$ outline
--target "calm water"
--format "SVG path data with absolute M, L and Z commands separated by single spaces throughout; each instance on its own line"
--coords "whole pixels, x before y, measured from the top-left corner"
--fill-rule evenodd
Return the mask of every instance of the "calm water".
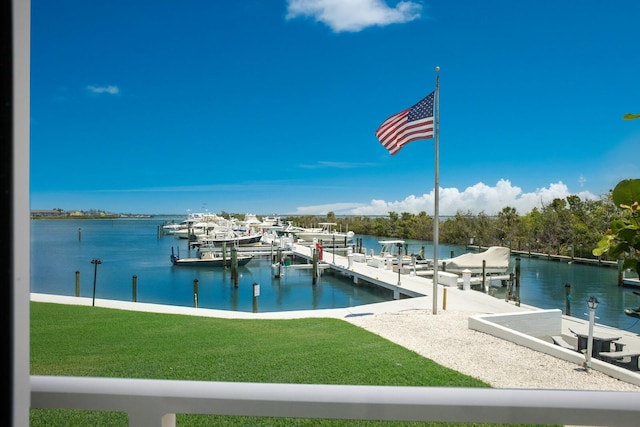
M 132 301 L 133 275 L 137 276 L 137 301 L 141 302 L 185 306 L 193 306 L 194 297 L 193 282 L 198 279 L 198 307 L 204 308 L 222 309 L 253 312 L 253 283 L 259 283 L 258 312 L 336 308 L 388 301 L 390 293 L 376 288 L 354 287 L 348 278 L 326 274 L 312 284 L 311 270 L 290 270 L 280 279 L 271 277 L 270 256 L 257 256 L 245 266 L 239 268 L 238 287 L 234 286 L 229 270 L 183 267 L 174 267 L 170 261 L 172 247 L 178 249 L 182 257 L 188 254 L 186 241 L 172 236 L 158 237 L 158 227 L 164 220 L 152 219 L 80 220 L 31 220 L 31 291 L 40 293 L 75 295 L 75 272 L 80 271 L 80 296 L 93 297 L 94 266 L 90 261 L 96 257 L 103 263 L 97 266 L 96 298 Z
M 158 227 L 166 218 L 146 219 L 86 220 L 31 220 L 31 292 L 75 296 L 75 272 L 79 270 L 81 297 L 93 296 L 94 267 L 90 261 L 96 257 L 103 262 L 98 267 L 96 283 L 96 298 L 132 301 L 132 277 L 137 275 L 137 302 L 187 306 L 193 306 L 193 280 L 199 280 L 199 307 L 253 312 L 252 283 L 260 283 L 259 312 L 347 307 L 390 300 L 390 293 L 364 287 L 354 287 L 350 279 L 324 274 L 313 286 L 310 270 L 289 271 L 283 278 L 275 279 L 271 274 L 269 257 L 257 257 L 244 267 L 240 267 L 239 286 L 234 288 L 229 272 L 222 269 L 211 270 L 172 266 L 169 258 L 172 247 L 179 247 L 182 256 L 186 255 L 186 241 L 169 236 L 158 237 Z M 640 299 L 631 289 L 617 286 L 617 270 L 613 268 L 574 264 L 522 256 L 520 296 L 522 303 L 546 309 L 556 308 L 566 311 L 565 284 L 571 284 L 571 316 L 587 319 L 586 299 L 593 294 L 601 301 L 596 314 L 599 323 L 640 333 L 640 321 L 623 314 L 623 308 L 640 306 Z M 433 256 L 433 246 L 428 242 L 408 240 L 409 252 L 418 253 L 423 247 L 427 258 Z M 467 252 L 462 246 L 439 245 L 439 259 Z M 361 239 L 363 248 L 379 250 L 378 238 L 374 236 L 355 236 Z M 504 298 L 504 289 L 491 289 L 496 298 Z

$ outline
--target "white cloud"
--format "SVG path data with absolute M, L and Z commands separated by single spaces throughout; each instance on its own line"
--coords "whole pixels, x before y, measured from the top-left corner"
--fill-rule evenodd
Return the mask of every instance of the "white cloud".
M 439 215 L 446 216 L 454 215 L 458 212 L 477 214 L 482 212 L 488 215 L 495 215 L 505 207 L 514 207 L 520 216 L 528 213 L 534 208 L 539 208 L 557 198 L 563 199 L 571 195 L 576 195 L 583 199 L 596 200 L 600 198 L 587 191 L 578 193 L 571 193 L 566 185 L 561 182 L 550 184 L 548 188 L 541 188 L 529 193 L 523 193 L 521 188 L 512 185 L 510 181 L 502 179 L 493 187 L 488 186 L 483 183 L 478 183 L 461 191 L 455 188 L 441 188 L 439 192 Z M 302 215 L 334 213 L 338 215 L 386 215 L 390 212 L 404 213 L 404 212 L 416 214 L 423 211 L 430 215 L 434 215 L 434 209 L 435 191 L 420 196 L 410 195 L 403 200 L 397 201 L 373 200 L 368 204 L 332 204 L 298 207 L 295 213 Z
M 94 94 L 100 94 L 105 93 L 113 95 L 119 94 L 120 90 L 119 90 L 118 86 L 111 85 L 107 86 L 101 86 L 103 87 L 90 85 L 86 87 L 88 91 Z
M 384 26 L 393 24 L 409 22 L 419 18 L 422 10 L 422 5 L 412 1 L 400 1 L 391 9 L 384 0 L 288 0 L 286 19 L 293 19 L 301 17 L 309 17 L 328 26 L 335 32 L 357 32 L 371 26 Z

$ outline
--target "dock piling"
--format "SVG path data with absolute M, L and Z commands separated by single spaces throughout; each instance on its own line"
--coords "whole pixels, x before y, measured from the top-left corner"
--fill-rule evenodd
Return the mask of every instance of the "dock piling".
M 312 284 L 315 285 L 317 281 L 317 277 L 319 276 L 319 270 L 318 266 L 319 258 L 319 250 L 313 250 L 313 255 Z
M 194 297 L 193 306 L 194 308 L 198 308 L 198 287 L 199 281 L 196 277 L 193 282 L 193 289 Z
M 137 275 L 133 275 L 132 278 L 132 300 L 133 302 L 137 302 Z
M 238 249 L 234 248 L 231 251 L 231 273 L 234 286 L 236 289 L 238 286 L 239 276 L 238 267 L 238 263 L 237 250 Z
M 256 282 L 254 282 L 252 286 L 253 296 L 253 305 L 252 310 L 253 308 L 253 313 L 257 313 L 258 311 L 258 297 L 260 294 L 260 285 Z
M 624 273 L 623 270 L 623 264 L 624 260 L 622 259 L 618 259 L 617 262 L 618 282 L 618 286 L 622 286 L 623 284 Z

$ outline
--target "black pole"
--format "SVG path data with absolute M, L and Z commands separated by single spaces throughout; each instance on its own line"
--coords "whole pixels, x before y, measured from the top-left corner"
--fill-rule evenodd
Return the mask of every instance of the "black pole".
M 90 262 L 94 265 L 94 272 L 93 291 L 93 297 L 92 306 L 95 306 L 96 289 L 97 273 L 97 268 L 98 264 L 101 264 L 101 261 L 98 259 L 94 259 Z
M 133 302 L 137 302 L 137 275 L 133 275 L 132 278 L 132 298 Z

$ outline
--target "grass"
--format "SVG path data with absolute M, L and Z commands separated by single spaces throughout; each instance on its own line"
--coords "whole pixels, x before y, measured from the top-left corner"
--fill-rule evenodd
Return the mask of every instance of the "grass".
M 31 302 L 31 356 L 31 375 L 84 376 L 132 378 L 275 383 L 373 385 L 444 387 L 489 387 L 485 383 L 439 365 L 415 353 L 355 326 L 337 319 L 253 320 L 225 319 L 126 311 L 90 307 Z M 178 414 L 177 421 L 179 426 L 312 426 L 378 426 L 453 425 L 438 423 L 419 423 L 213 416 Z M 126 412 L 30 409 L 30 426 L 127 426 L 128 422 Z

